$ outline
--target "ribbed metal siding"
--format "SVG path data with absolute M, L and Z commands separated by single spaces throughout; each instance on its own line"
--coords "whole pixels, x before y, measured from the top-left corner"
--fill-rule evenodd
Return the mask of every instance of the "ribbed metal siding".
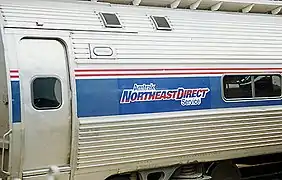
M 167 62 L 173 62 L 170 60 L 179 60 L 180 63 L 195 62 L 214 62 L 216 59 L 218 63 L 228 62 L 249 62 L 254 59 L 257 62 L 271 62 L 275 63 L 281 59 L 282 51 L 282 33 L 280 30 L 282 26 L 280 18 L 268 15 L 250 15 L 204 12 L 200 13 L 187 10 L 173 10 L 149 8 L 140 8 L 124 6 L 114 6 L 93 4 L 73 3 L 56 3 L 56 7 L 46 2 L 30 4 L 18 1 L 18 5 L 12 4 L 7 1 L 1 5 L 1 11 L 6 23 L 5 27 L 23 27 L 34 28 L 65 29 L 74 32 L 73 37 L 74 48 L 77 62 L 92 63 L 96 60 L 90 60 L 89 47 L 89 43 L 100 45 L 108 45 L 114 48 L 117 53 L 116 59 L 120 62 L 141 63 L 138 59 L 142 59 L 142 63 Z M 117 12 L 124 28 L 120 29 L 104 28 L 102 23 L 96 13 L 99 12 Z M 162 15 L 167 16 L 173 28 L 172 32 L 160 31 L 156 31 L 149 17 L 151 15 Z M 102 33 L 90 33 L 90 31 L 119 31 L 123 33 L 108 32 Z M 43 23 L 43 26 L 37 26 L 36 22 Z M 76 30 L 89 32 L 77 32 Z
M 51 29 L 76 30 L 85 31 L 89 31 L 93 30 L 98 31 L 122 31 L 120 32 L 135 31 L 144 29 L 147 31 L 152 29 L 152 25 L 149 19 L 144 12 L 128 11 L 128 13 L 124 13 L 125 8 L 113 8 L 106 4 L 88 3 L 62 3 L 60 2 L 55 4 L 54 2 L 45 2 L 43 1 L 39 3 L 33 2 L 23 2 L 19 1 L 13 4 L 6 2 L 1 4 L 0 0 L 1 13 L 6 23 L 4 27 L 19 27 L 28 28 Z M 98 14 L 100 12 L 109 12 L 118 13 L 119 18 L 123 26 L 123 29 L 111 29 L 105 28 Z M 36 23 L 37 22 L 43 23 L 43 26 L 37 26 Z
M 162 62 L 185 63 L 214 63 L 215 60 L 220 63 L 227 63 L 250 62 L 250 60 L 261 63 L 270 62 L 276 63 L 281 60 L 282 52 L 282 34 L 280 30 L 282 25 L 277 18 L 263 16 L 259 17 L 255 16 L 242 16 L 226 14 L 210 13 L 205 13 L 198 15 L 194 12 L 178 13 L 168 11 L 167 14 L 162 13 L 168 16 L 173 28 L 172 32 L 162 31 L 155 31 L 148 17 L 144 14 L 142 21 L 140 21 L 141 26 L 137 27 L 141 16 L 135 17 L 131 17 L 121 14 L 128 27 L 139 32 L 137 33 L 80 33 L 73 33 L 73 41 L 76 46 L 78 44 L 85 49 L 88 48 L 89 43 L 97 45 L 107 45 L 115 49 L 117 53 L 116 60 L 120 63 L 151 63 Z M 81 63 L 94 63 L 98 61 L 92 60 L 89 61 L 90 55 L 84 55 L 79 54 L 76 58 Z M 150 13 L 154 14 L 154 10 Z
M 116 50 L 117 54 L 116 58 L 118 63 L 124 63 L 128 62 L 133 63 L 154 63 L 162 61 L 177 60 L 184 63 L 200 63 L 208 61 L 212 63 L 215 60 L 225 63 L 231 62 L 235 63 L 252 60 L 258 62 L 265 62 L 281 60 L 282 54 L 282 40 L 281 33 L 278 32 L 271 35 L 267 35 L 258 32 L 253 35 L 246 33 L 234 33 L 228 32 L 216 35 L 216 33 L 210 33 L 195 29 L 195 30 L 190 33 L 157 33 L 123 34 L 102 33 L 84 34 L 74 34 L 73 39 L 76 55 L 75 57 L 78 62 L 85 62 L 94 63 L 98 61 L 94 60 L 89 60 L 89 44 L 95 44 L 96 46 L 103 45 L 109 46 Z M 142 62 L 138 60 L 142 58 Z
M 56 8 L 37 6 L 36 5 L 32 6 L 22 5 L 23 6 L 17 5 L 1 5 L 2 14 L 6 22 L 6 27 L 18 27 L 39 28 L 62 29 L 78 30 L 80 29 L 89 30 L 94 29 L 101 28 L 102 25 L 100 21 L 93 11 L 83 8 L 80 10 L 78 9 Z M 37 22 L 43 23 L 43 26 L 37 26 L 36 23 Z
M 97 168 L 105 166 L 120 165 L 131 162 L 160 160 L 167 158 L 179 158 L 186 155 L 197 155 L 243 149 L 276 145 L 282 145 L 282 112 L 278 110 L 274 111 L 239 113 L 222 113 L 194 116 L 189 115 L 185 116 L 171 116 L 159 118 L 156 116 L 147 119 L 129 118 L 123 121 L 103 122 L 92 120 L 80 120 L 79 141 L 78 168 L 95 167 Z

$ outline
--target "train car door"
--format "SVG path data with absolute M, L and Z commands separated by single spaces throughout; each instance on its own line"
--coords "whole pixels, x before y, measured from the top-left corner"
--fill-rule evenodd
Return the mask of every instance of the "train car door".
M 70 89 L 68 71 L 66 50 L 64 45 L 60 41 L 52 39 L 29 39 L 22 39 L 20 43 L 19 64 L 20 80 L 21 84 L 22 106 L 22 117 L 24 132 L 23 171 L 29 170 L 44 169 L 51 165 L 64 166 L 69 165 L 70 147 L 71 125 L 70 98 Z

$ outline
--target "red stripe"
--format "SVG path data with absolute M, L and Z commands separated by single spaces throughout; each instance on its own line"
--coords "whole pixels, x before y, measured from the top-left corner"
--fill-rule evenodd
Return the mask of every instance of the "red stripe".
M 230 70 L 282 70 L 282 68 L 174 68 L 170 69 L 76 69 L 75 72 L 112 72 L 117 71 L 115 72 L 120 72 L 125 71 L 123 72 L 130 71 L 165 71 L 183 71 L 190 70 L 190 71 L 194 70 L 198 71 L 205 70 L 225 70 L 223 71 Z
M 15 75 L 11 75 L 10 78 L 19 78 L 19 76 Z
M 16 70 L 10 70 L 10 73 L 18 73 L 20 71 Z
M 139 76 L 156 75 L 185 75 L 202 74 L 225 74 L 229 72 L 183 72 L 181 73 L 146 73 L 138 74 L 134 73 L 120 74 L 76 74 L 76 77 L 80 77 L 93 76 Z M 233 73 L 240 74 L 244 74 L 247 72 L 231 72 Z M 278 73 L 280 72 L 275 72 Z M 273 73 L 272 71 L 271 73 Z

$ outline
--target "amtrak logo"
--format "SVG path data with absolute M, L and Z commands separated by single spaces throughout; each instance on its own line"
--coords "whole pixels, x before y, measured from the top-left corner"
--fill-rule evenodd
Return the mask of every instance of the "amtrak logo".
M 122 104 L 126 104 L 138 102 L 160 101 L 180 101 L 181 106 L 194 106 L 201 105 L 202 103 L 202 99 L 205 99 L 210 90 L 209 88 L 205 88 L 185 89 L 184 87 L 180 87 L 176 89 L 166 89 L 162 90 L 157 88 L 156 84 L 152 83 L 148 84 L 134 84 L 132 88 L 133 89 L 124 89 L 121 96 L 120 103 Z

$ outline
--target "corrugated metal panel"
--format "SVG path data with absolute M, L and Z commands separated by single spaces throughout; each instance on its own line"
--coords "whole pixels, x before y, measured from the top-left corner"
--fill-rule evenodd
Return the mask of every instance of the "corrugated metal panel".
M 84 50 L 88 49 L 85 54 L 77 53 L 76 58 L 77 62 L 82 63 L 91 63 L 100 62 L 99 59 L 90 59 L 89 48 L 89 44 L 102 45 L 106 45 L 111 47 L 116 50 L 116 62 L 121 63 L 155 63 L 162 59 L 162 62 L 171 62 L 176 63 L 177 58 L 181 62 L 191 63 L 208 62 L 213 63 L 215 59 L 220 63 L 227 62 L 231 63 L 256 61 L 261 63 L 264 62 L 273 62 L 281 60 L 282 53 L 281 49 L 282 43 L 282 34 L 280 30 L 282 26 L 281 21 L 279 17 L 255 16 L 214 13 L 202 13 L 167 10 L 163 11 L 149 10 L 145 11 L 141 7 L 139 12 L 135 12 L 136 14 L 129 13 L 124 7 L 118 7 L 116 10 L 122 18 L 126 28 L 130 29 L 133 33 L 82 33 L 74 32 L 73 37 L 74 46 L 78 52 L 77 46 L 83 47 Z M 153 29 L 152 22 L 148 19 L 148 14 L 162 14 L 167 16 L 173 28 L 173 31 L 157 31 Z
M 225 63 L 229 60 L 234 62 L 254 60 L 255 61 L 269 62 L 269 60 L 281 60 L 282 53 L 281 49 L 282 45 L 282 35 L 279 24 L 276 26 L 267 26 L 262 23 L 249 25 L 237 23 L 230 23 L 226 24 L 217 22 L 198 22 L 190 20 L 189 23 L 182 20 L 171 18 L 174 23 L 173 26 L 175 30 L 172 32 L 148 32 L 141 28 L 139 33 L 124 34 L 106 33 L 74 33 L 72 38 L 74 43 L 75 51 L 83 52 L 79 48 L 85 49 L 85 54 L 76 54 L 76 58 L 77 62 L 94 63 L 100 59 L 90 59 L 89 51 L 89 44 L 102 45 L 106 45 L 115 49 L 117 53 L 116 57 L 118 63 L 156 63 L 160 59 L 164 60 L 162 62 L 180 59 L 185 59 L 187 63 L 199 63 L 199 60 L 206 60 L 212 63 L 215 59 Z M 184 26 L 184 24 L 189 24 L 189 26 Z
M 79 29 L 89 30 L 103 27 L 100 21 L 96 15 L 95 15 L 93 10 L 85 8 L 78 9 L 72 8 L 63 8 L 43 6 L 29 5 L 22 5 L 2 4 L 1 7 L 2 14 L 6 22 L 6 27 L 16 27 L 39 28 L 64 29 L 80 30 Z M 36 25 L 36 22 L 44 23 L 42 27 Z
M 261 112 L 246 112 L 228 113 L 224 112 L 211 114 L 178 116 L 180 115 L 161 117 L 153 116 L 137 120 L 135 116 L 122 121 L 116 120 L 105 122 L 101 119 L 98 120 L 80 119 L 79 141 L 78 164 L 79 169 L 94 167 L 100 169 L 109 166 L 118 166 L 122 167 L 126 163 L 135 163 L 143 161 L 151 162 L 169 158 L 174 158 L 178 159 L 187 155 L 207 155 L 207 153 L 218 153 L 228 151 L 234 151 L 259 147 L 275 146 L 282 145 L 282 112 L 279 110 Z
M 203 24 L 211 25 L 210 23 L 221 26 L 229 26 L 235 23 L 239 26 L 249 26 L 250 29 L 255 28 L 259 26 L 262 27 L 275 29 L 280 20 L 279 16 L 275 16 L 270 20 L 271 15 L 256 17 L 257 16 L 249 17 L 246 15 L 227 15 L 216 13 L 206 12 L 198 13 L 194 11 L 184 10 L 173 10 L 161 8 L 151 8 L 128 6 L 115 6 L 103 3 L 85 2 L 64 2 L 66 3 L 47 1 L 34 1 L 30 0 L 22 1 L 17 0 L 13 1 L 1 0 L 1 13 L 6 22 L 5 26 L 10 27 L 43 28 L 50 29 L 58 29 L 81 30 L 85 31 L 89 30 L 118 31 L 128 32 L 135 31 L 141 32 L 143 31 L 150 32 L 154 31 L 152 22 L 149 19 L 148 15 L 163 15 L 168 16 L 175 30 L 181 30 L 181 27 L 189 28 L 200 21 Z M 102 11 L 118 13 L 122 24 L 125 27 L 122 29 L 105 29 L 97 13 Z M 36 22 L 43 23 L 43 26 L 37 26 Z M 264 19 L 268 17 L 268 21 Z M 218 21 L 220 20 L 225 20 L 222 22 Z
M 132 11 L 127 11 L 130 13 L 122 13 L 127 7 L 120 9 L 112 8 L 106 4 L 99 4 L 91 3 L 93 4 L 77 3 L 63 3 L 59 2 L 54 5 L 54 2 L 45 2 L 38 3 L 38 1 L 34 1 L 34 3 L 28 1 L 24 2 L 19 1 L 15 3 L 9 3 L 5 0 L 2 4 L 0 0 L 1 8 L 1 12 L 3 17 L 5 21 L 5 27 L 19 27 L 28 28 L 51 29 L 76 30 L 85 31 L 119 31 L 123 32 L 134 31 L 142 29 L 146 29 L 153 30 L 152 25 L 148 17 L 143 13 L 136 12 Z M 112 12 L 121 14 L 119 17 L 123 27 L 122 29 L 117 29 L 105 28 L 99 15 L 97 14 L 100 12 Z M 36 22 L 42 23 L 42 26 L 38 26 Z

